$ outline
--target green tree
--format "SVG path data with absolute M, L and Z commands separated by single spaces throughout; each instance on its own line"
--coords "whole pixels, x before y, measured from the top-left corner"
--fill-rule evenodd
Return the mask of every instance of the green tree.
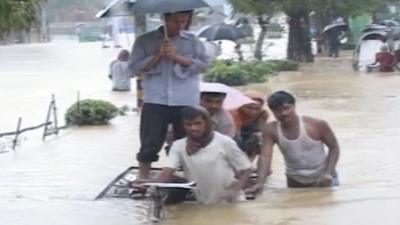
M 41 4 L 45 2 L 45 0 L 0 0 L 0 37 L 3 37 L 11 32 L 16 31 L 26 30 L 31 28 L 32 26 L 37 24 L 40 18 L 40 8 Z
M 300 62 L 313 62 L 313 57 L 311 50 L 310 23 L 310 14 L 316 14 L 319 23 L 320 31 L 326 25 L 330 23 L 333 18 L 340 16 L 347 18 L 357 15 L 367 13 L 371 13 L 388 3 L 398 3 L 400 0 L 383 0 L 381 1 L 371 0 L 289 0 L 231 0 L 232 5 L 237 11 L 258 16 L 265 16 L 269 18 L 276 13 L 283 12 L 288 16 L 289 34 L 289 38 L 287 54 L 288 59 Z M 262 31 L 266 32 L 266 26 L 261 25 Z M 262 37 L 262 33 L 259 35 Z
M 61 21 L 78 22 L 82 21 L 95 20 L 94 15 L 101 9 L 105 6 L 107 1 L 103 0 L 48 0 L 47 8 L 49 16 L 49 20 L 53 22 L 57 21 Z
M 258 36 L 256 43 L 254 55 L 256 59 L 262 60 L 262 55 L 263 57 L 262 51 L 265 37 L 267 33 L 268 27 L 270 20 L 277 11 L 270 3 L 270 0 L 231 0 L 231 3 L 235 10 L 239 12 L 255 16 L 259 25 L 261 30 Z

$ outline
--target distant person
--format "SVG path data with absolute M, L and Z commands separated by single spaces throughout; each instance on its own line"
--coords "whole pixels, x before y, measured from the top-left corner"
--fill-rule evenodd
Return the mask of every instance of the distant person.
M 130 91 L 131 89 L 131 78 L 133 75 L 131 71 L 129 69 L 129 55 L 130 57 L 129 51 L 124 49 L 120 51 L 116 60 L 112 61 L 110 65 L 110 70 L 109 77 L 112 81 L 112 91 Z
M 263 107 L 265 106 L 263 94 L 256 91 L 248 91 L 244 94 L 254 100 L 254 103 L 247 104 L 237 109 L 230 111 L 235 123 L 236 128 L 236 132 L 235 139 L 240 147 L 248 156 L 252 161 L 259 154 L 261 146 L 262 140 L 262 133 L 266 128 L 267 123 L 269 115 L 267 110 Z
M 246 190 L 249 192 L 261 191 L 264 185 L 265 179 L 270 172 L 273 147 L 277 143 L 284 157 L 286 169 L 287 186 L 291 188 L 320 187 L 330 187 L 338 184 L 338 177 L 335 169 L 339 158 L 339 145 L 333 132 L 328 123 L 320 119 L 307 116 L 301 116 L 296 113 L 295 102 L 295 98 L 291 94 L 284 91 L 279 91 L 272 94 L 268 99 L 268 105 L 274 114 L 277 121 L 269 123 L 267 128 L 263 134 L 264 141 L 259 158 L 258 169 L 259 174 L 257 183 Z M 328 148 L 327 154 L 324 146 Z
M 395 67 L 398 71 L 400 68 L 400 47 L 398 47 L 394 52 L 395 59 L 396 59 Z
M 379 68 L 379 72 L 394 72 L 394 68 L 396 64 L 396 56 L 389 52 L 389 49 L 387 45 L 382 45 L 380 51 L 375 56 L 375 62 L 367 66 L 368 71 L 373 70 L 371 69 L 377 67 Z
M 139 165 L 139 179 L 144 179 L 148 178 L 152 162 L 158 161 L 158 154 L 164 144 L 168 126 L 171 123 L 173 127 L 174 140 L 185 136 L 180 116 L 180 110 L 186 106 L 199 105 L 200 93 L 199 87 L 200 83 L 199 73 L 205 70 L 209 64 L 209 60 L 205 53 L 204 47 L 199 39 L 193 34 L 187 32 L 189 21 L 193 11 L 181 11 L 183 12 L 168 13 L 164 13 L 165 25 L 153 31 L 147 33 L 137 38 L 133 47 L 130 67 L 134 74 L 143 74 L 143 89 L 144 95 L 140 121 L 140 136 L 141 146 L 137 158 Z
M 244 201 L 245 197 L 243 189 L 249 177 L 251 168 L 251 164 L 243 152 L 239 149 L 234 141 L 230 138 L 212 130 L 213 123 L 207 110 L 201 107 L 187 107 L 182 110 L 182 118 L 187 137 L 174 142 L 169 152 L 167 163 L 160 174 L 145 182 L 171 182 L 175 171 L 182 167 L 187 179 L 196 183 L 195 195 L 198 202 L 208 204 L 222 202 L 231 202 Z M 137 184 L 144 181 L 136 181 Z
M 339 52 L 341 43 L 340 42 L 341 36 L 339 32 L 334 29 L 332 29 L 334 30 L 328 33 L 330 34 L 327 34 L 327 38 L 329 49 L 329 57 L 339 58 Z
M 233 138 L 235 135 L 235 125 L 232 117 L 229 112 L 224 109 L 223 104 L 227 93 L 213 92 L 201 92 L 200 105 L 206 109 L 211 114 L 211 118 L 214 123 L 213 127 L 215 131 Z

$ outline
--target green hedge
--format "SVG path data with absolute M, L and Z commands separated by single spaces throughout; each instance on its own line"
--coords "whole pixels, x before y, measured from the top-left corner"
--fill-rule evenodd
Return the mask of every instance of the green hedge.
M 65 115 L 66 125 L 102 125 L 107 124 L 109 120 L 117 116 L 119 112 L 118 108 L 112 104 L 108 102 L 101 100 L 97 100 L 87 99 L 78 102 L 72 105 L 67 111 Z
M 292 61 L 280 60 L 258 61 L 257 60 L 244 62 L 239 62 L 231 60 L 215 60 L 209 70 L 205 73 L 203 79 L 209 82 L 216 82 L 223 83 L 228 85 L 233 86 L 245 85 L 249 83 L 259 83 L 267 81 L 269 76 L 273 75 L 280 71 L 293 71 L 298 69 L 298 64 Z
M 266 61 L 269 62 L 275 65 L 274 69 L 277 71 L 297 71 L 299 68 L 299 64 L 296 62 L 289 60 L 270 60 Z
M 354 43 L 343 43 L 345 44 L 341 44 L 340 48 L 343 50 L 354 50 L 356 48 L 356 44 Z

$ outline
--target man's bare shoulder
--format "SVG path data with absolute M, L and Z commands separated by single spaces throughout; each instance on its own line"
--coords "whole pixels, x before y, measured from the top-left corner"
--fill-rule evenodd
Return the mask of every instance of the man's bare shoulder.
M 319 126 L 327 124 L 328 123 L 324 120 L 319 118 L 308 116 L 302 116 L 304 122 L 309 125 L 315 126 Z
M 318 133 L 323 133 L 327 131 L 328 130 L 330 130 L 328 122 L 322 119 L 308 116 L 303 116 L 303 120 L 305 123 L 307 125 L 312 128 L 312 130 L 318 131 Z
M 268 136 L 274 140 L 277 140 L 277 130 L 278 122 L 276 121 L 270 121 L 272 122 L 268 122 L 265 127 L 264 134 L 266 136 Z

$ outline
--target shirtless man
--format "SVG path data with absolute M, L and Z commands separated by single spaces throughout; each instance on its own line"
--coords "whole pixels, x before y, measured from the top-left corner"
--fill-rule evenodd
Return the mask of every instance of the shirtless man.
M 287 186 L 291 188 L 302 187 L 328 187 L 338 185 L 338 180 L 335 168 L 339 158 L 339 146 L 335 136 L 328 123 L 320 119 L 307 116 L 300 116 L 296 113 L 295 106 L 295 98 L 290 94 L 284 91 L 279 91 L 272 94 L 268 99 L 268 105 L 274 114 L 277 121 L 269 123 L 266 130 L 263 134 L 264 138 L 263 144 L 259 158 L 258 167 L 258 172 L 259 176 L 256 184 L 247 189 L 248 192 L 253 192 L 262 191 L 266 178 L 270 173 L 273 145 L 278 145 L 284 157 L 285 161 L 287 181 Z M 324 149 L 325 145 L 328 149 L 327 154 Z

